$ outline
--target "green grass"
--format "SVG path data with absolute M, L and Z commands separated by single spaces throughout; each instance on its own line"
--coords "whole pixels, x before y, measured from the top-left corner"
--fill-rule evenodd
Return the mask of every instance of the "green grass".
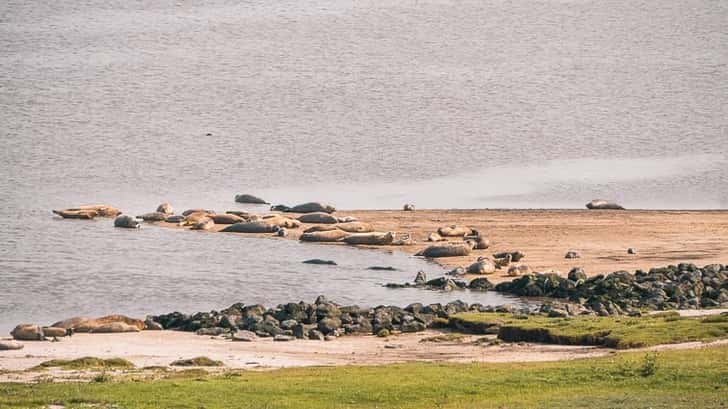
M 522 341 L 574 345 L 601 345 L 621 349 L 651 346 L 655 345 L 695 341 L 710 341 L 722 338 L 728 338 L 728 315 L 715 315 L 702 318 L 679 317 L 676 313 L 665 313 L 653 316 L 635 317 L 597 317 L 583 316 L 564 318 L 552 318 L 536 315 L 522 316 L 494 313 L 462 313 L 451 318 L 451 325 L 475 332 L 490 333 L 497 333 L 499 339 L 510 342 Z
M 104 359 L 93 357 L 85 357 L 72 360 L 51 360 L 43 362 L 31 370 L 56 367 L 68 370 L 106 369 L 123 369 L 134 368 L 134 364 L 127 360 L 119 358 Z
M 265 372 L 239 372 L 223 375 L 142 381 L 87 383 L 0 384 L 0 408 L 31 408 L 57 404 L 70 408 L 86 407 L 151 408 L 293 408 L 297 409 L 318 408 L 583 408 L 724 408 L 728 406 L 728 345 L 685 351 L 664 351 L 658 355 L 641 353 L 618 353 L 602 358 L 546 363 L 496 364 L 436 364 L 418 363 L 381 366 L 355 366 L 288 369 Z

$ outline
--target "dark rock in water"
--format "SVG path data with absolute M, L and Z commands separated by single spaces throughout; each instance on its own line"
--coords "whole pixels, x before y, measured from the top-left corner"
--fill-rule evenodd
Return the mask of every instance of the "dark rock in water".
M 393 267 L 389 266 L 370 266 L 372 267 L 368 267 L 367 270 L 382 271 L 396 271 L 397 269 Z
M 235 202 L 239 203 L 256 204 L 268 204 L 268 202 L 256 196 L 248 194 L 239 194 L 235 196 Z
M 624 210 L 624 207 L 620 205 L 610 201 L 599 199 L 595 199 L 590 202 L 586 204 L 587 209 L 594 210 Z
M 574 250 L 570 250 L 565 254 L 565 258 L 568 259 L 573 259 L 580 258 L 580 254 L 576 251 Z
M 324 265 L 337 265 L 337 263 L 331 260 L 314 259 L 311 259 L 301 262 L 305 264 Z
M 483 277 L 479 277 L 479 278 L 474 279 L 468 284 L 468 288 L 476 290 L 484 290 L 482 291 L 490 290 L 494 288 L 494 286 L 487 278 Z

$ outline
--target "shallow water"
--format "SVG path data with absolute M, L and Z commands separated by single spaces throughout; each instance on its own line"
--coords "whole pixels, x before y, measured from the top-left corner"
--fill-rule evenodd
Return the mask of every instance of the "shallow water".
M 19 320 L 48 320 L 61 316 L 105 311 L 139 313 L 224 307 L 229 301 L 276 303 L 323 294 L 342 301 L 357 294 L 386 302 L 393 293 L 375 286 L 378 274 L 360 271 L 365 264 L 404 264 L 408 280 L 421 265 L 412 259 L 287 243 L 194 235 L 148 229 L 133 233 L 111 230 L 105 221 L 71 223 L 52 220 L 49 209 L 87 203 L 109 202 L 131 213 L 146 212 L 165 200 L 177 207 L 233 208 L 234 193 L 257 193 L 278 204 L 327 199 L 342 208 L 398 208 L 406 201 L 425 207 L 580 207 L 594 197 L 612 198 L 631 208 L 728 208 L 728 3 L 719 0 L 611 1 L 567 0 L 517 1 L 208 1 L 204 2 L 8 0 L 0 3 L 0 305 L 0 329 Z M 359 260 L 354 265 L 332 268 L 322 279 L 300 260 L 333 252 L 330 258 Z M 345 285 L 335 277 L 356 276 Z

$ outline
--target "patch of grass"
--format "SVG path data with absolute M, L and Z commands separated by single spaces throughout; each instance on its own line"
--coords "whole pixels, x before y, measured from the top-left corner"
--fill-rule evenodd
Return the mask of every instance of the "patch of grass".
M 177 366 L 190 367 L 188 366 L 197 367 L 216 367 L 223 366 L 223 363 L 221 361 L 213 360 L 207 357 L 202 356 L 188 359 L 183 359 L 174 361 L 169 365 L 173 366 Z
M 117 406 L 123 408 L 267 408 L 271 409 L 348 408 L 354 409 L 369 408 L 437 408 L 454 409 L 477 408 L 648 408 L 728 408 L 728 346 L 714 346 L 694 350 L 666 351 L 647 359 L 644 353 L 618 353 L 602 358 L 540 363 L 458 364 L 415 363 L 380 366 L 355 366 L 294 368 L 263 372 L 240 372 L 239 376 L 211 375 L 147 381 L 123 381 L 110 383 L 0 384 L 0 408 L 43 407 L 51 403 L 77 408 L 89 403 L 104 407 Z
M 104 369 L 111 369 L 115 368 L 122 369 L 135 368 L 134 364 L 127 360 L 120 358 L 115 358 L 105 359 L 93 357 L 85 357 L 72 360 L 53 360 L 45 361 L 30 370 L 35 370 L 56 367 L 68 370 Z
M 573 345 L 599 345 L 621 349 L 644 347 L 663 344 L 697 341 L 710 341 L 722 338 L 728 338 L 728 320 L 721 316 L 711 316 L 703 318 L 680 317 L 673 313 L 636 317 L 602 317 L 582 316 L 562 318 L 553 318 L 537 315 L 532 315 L 525 319 L 507 314 L 495 313 L 462 313 L 451 318 L 451 326 L 475 333 L 497 333 L 499 339 L 509 342 L 517 342 L 521 341 Z
M 437 343 L 458 342 L 462 342 L 465 337 L 465 335 L 457 333 L 449 333 L 447 334 L 438 335 L 424 338 L 419 341 L 421 343 Z

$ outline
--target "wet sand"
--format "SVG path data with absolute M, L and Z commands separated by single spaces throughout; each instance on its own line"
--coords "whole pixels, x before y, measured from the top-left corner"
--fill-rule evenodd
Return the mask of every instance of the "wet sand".
M 571 210 L 419 210 L 412 212 L 397 210 L 375 210 L 371 211 L 341 211 L 334 214 L 339 217 L 353 216 L 364 222 L 371 223 L 377 231 L 392 231 L 411 234 L 418 244 L 409 246 L 379 246 L 375 248 L 414 254 L 431 244 L 425 241 L 428 235 L 444 225 L 464 225 L 477 229 L 491 241 L 491 247 L 486 250 L 474 250 L 470 256 L 435 259 L 439 263 L 450 267 L 467 266 L 481 256 L 489 256 L 494 252 L 521 250 L 527 256 L 521 261 L 536 271 L 556 270 L 565 274 L 576 265 L 585 269 L 589 276 L 621 270 L 631 271 L 685 262 L 703 265 L 714 263 L 728 264 L 728 211 L 668 211 L 646 210 L 607 211 Z M 487 276 L 491 281 L 498 282 L 511 279 L 503 271 Z M 306 223 L 301 229 L 290 229 L 288 239 L 298 239 L 302 231 L 311 225 Z M 565 252 L 574 249 L 582 255 L 580 259 L 564 259 Z M 626 252 L 629 247 L 637 249 L 637 254 L 631 255 Z M 212 231 L 223 229 L 225 225 L 216 225 Z M 298 214 L 283 214 L 294 218 Z M 161 223 L 164 227 L 174 227 L 169 224 Z M 322 245 L 346 245 L 337 243 Z M 261 236 L 274 237 L 266 234 Z

